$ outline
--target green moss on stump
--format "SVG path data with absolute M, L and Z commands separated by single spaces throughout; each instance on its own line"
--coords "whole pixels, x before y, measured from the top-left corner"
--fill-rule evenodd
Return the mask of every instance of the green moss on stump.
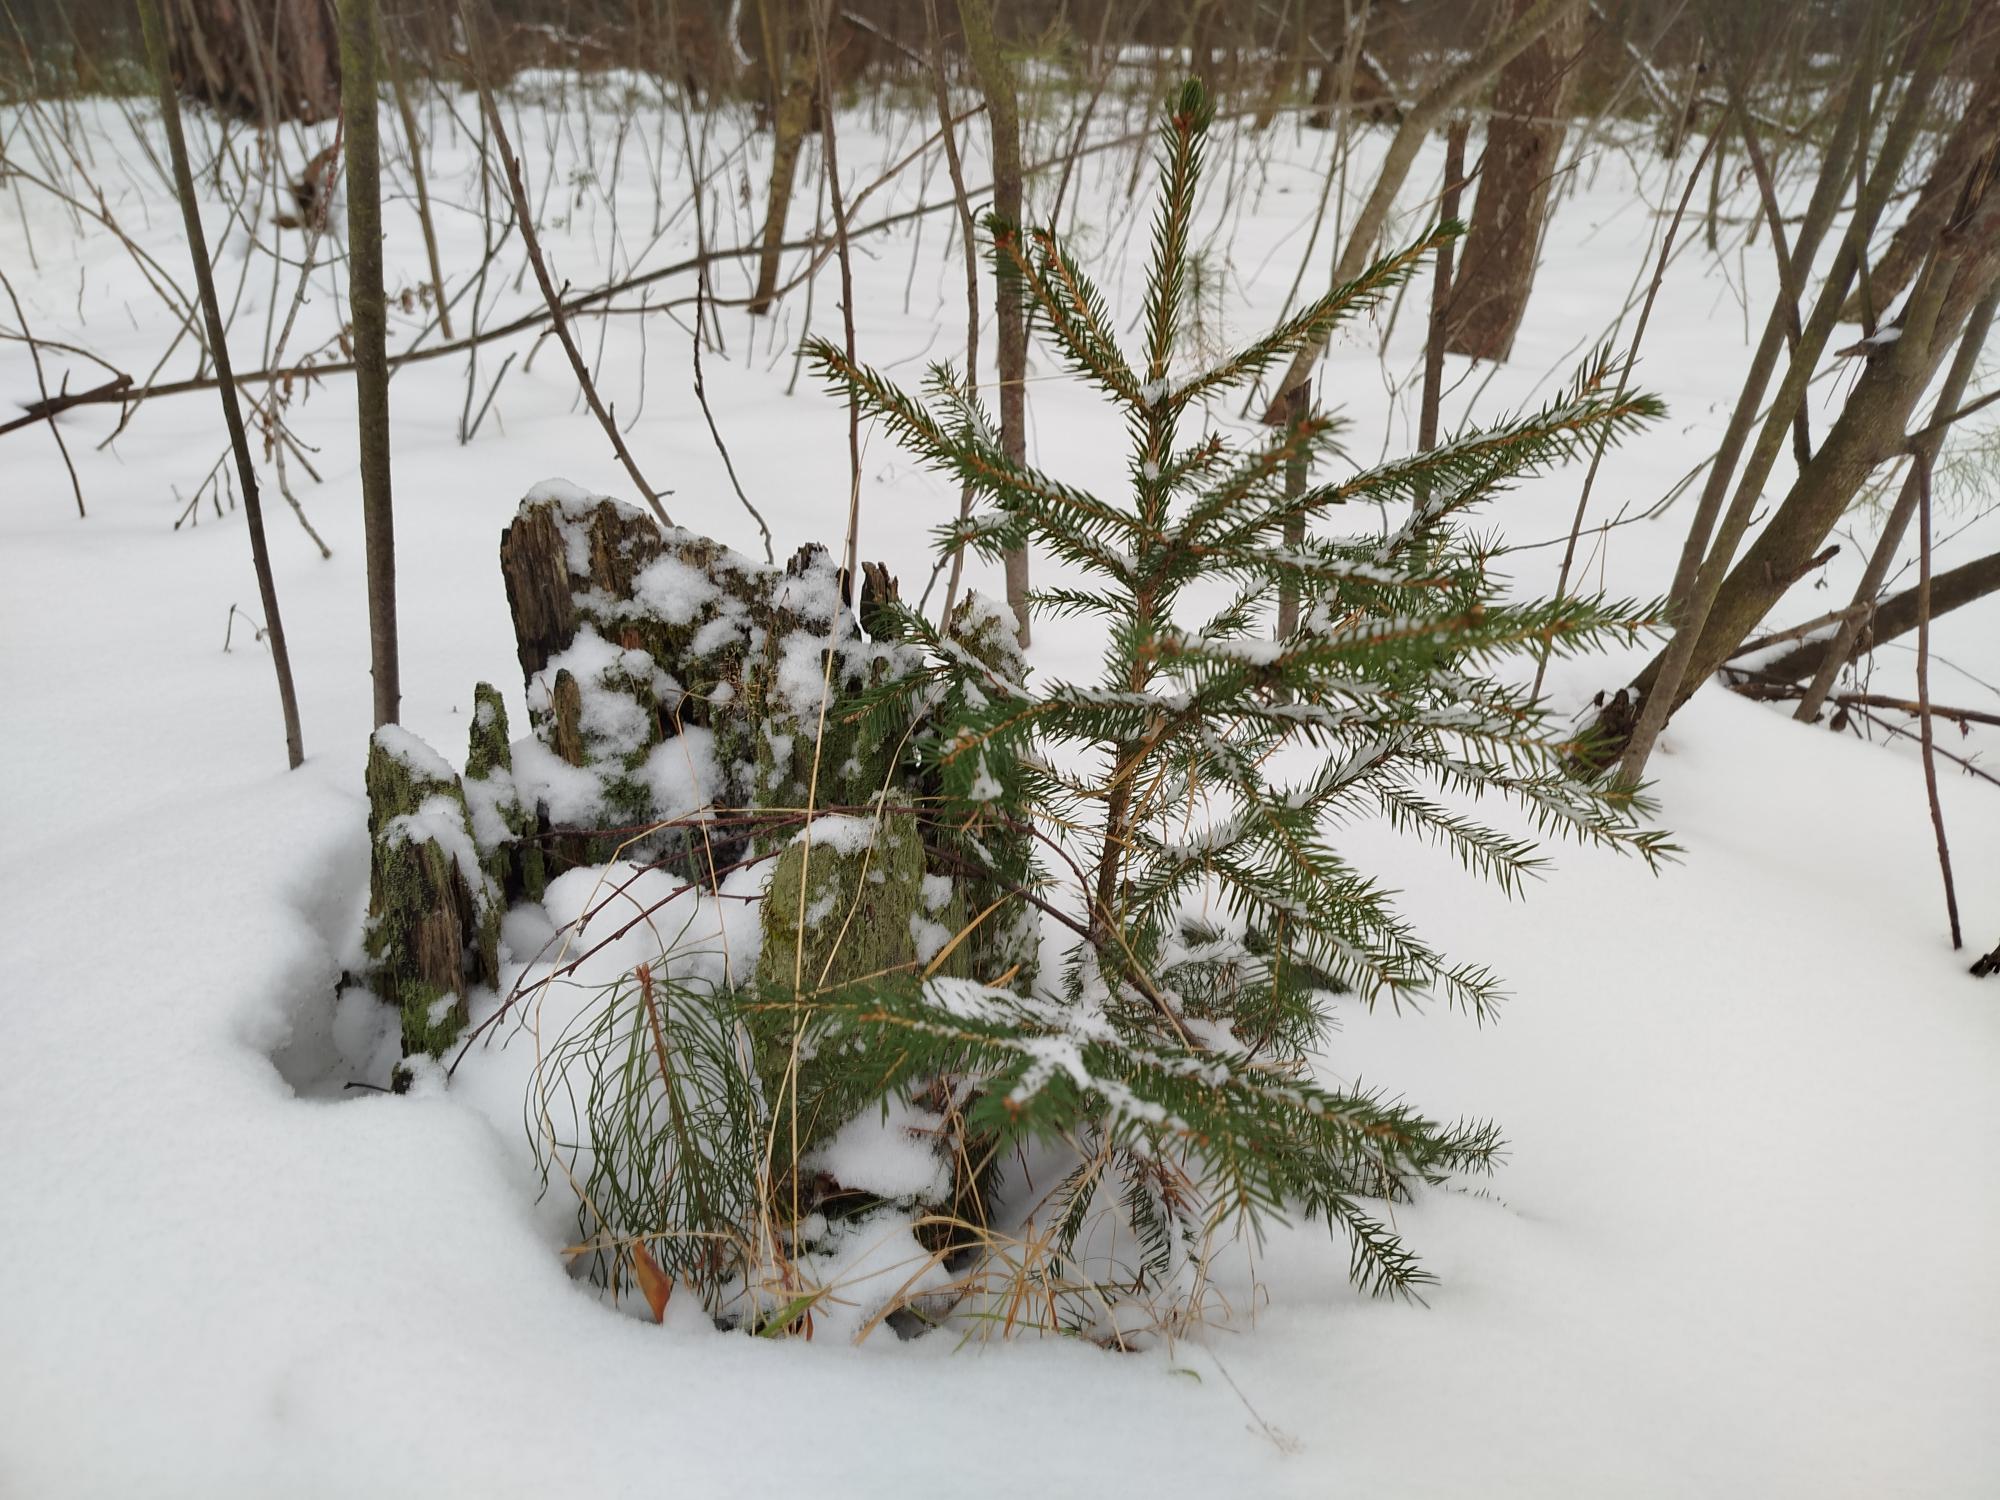
M 448 766 L 419 739 L 396 726 L 385 726 L 372 737 L 366 774 L 371 845 L 370 896 L 365 945 L 371 964 L 369 981 L 378 996 L 401 1011 L 404 1054 L 442 1054 L 466 1023 L 468 982 L 497 984 L 501 897 L 480 865 L 464 790 Z
M 778 855 L 764 907 L 764 935 L 758 971 L 759 982 L 776 988 L 808 992 L 889 971 L 906 970 L 916 962 L 916 943 L 911 920 L 921 909 L 924 868 L 922 845 L 907 802 L 889 798 L 878 817 L 832 817 L 815 820 L 810 843 L 802 834 Z

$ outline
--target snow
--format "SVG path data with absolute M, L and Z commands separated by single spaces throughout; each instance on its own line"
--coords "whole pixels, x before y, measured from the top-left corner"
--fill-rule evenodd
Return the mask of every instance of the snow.
M 791 841 L 830 851 L 844 857 L 857 856 L 873 848 L 877 833 L 877 823 L 874 818 L 845 814 L 822 814 L 815 817 L 794 835 Z
M 815 1154 L 814 1164 L 832 1175 L 844 1187 L 870 1191 L 891 1199 L 939 1201 L 949 1189 L 949 1168 L 937 1145 L 939 1118 L 908 1104 L 897 1104 L 884 1114 L 869 1111 L 848 1122 Z
M 634 580 L 632 595 L 635 602 L 670 625 L 683 625 L 692 621 L 721 597 L 721 591 L 708 575 L 696 569 L 676 555 L 664 554 L 648 565 Z
M 398 724 L 388 724 L 377 727 L 373 734 L 373 743 L 423 781 L 451 782 L 456 774 L 452 766 L 437 752 L 416 735 Z
M 394 817 L 385 825 L 382 835 L 386 843 L 393 844 L 400 840 L 415 844 L 435 842 L 462 872 L 475 892 L 483 892 L 483 886 L 477 874 L 480 867 L 476 847 L 467 829 L 464 811 L 454 797 L 441 793 L 428 796 L 415 812 Z
M 464 780 L 463 787 L 475 843 L 491 851 L 513 835 L 503 810 L 520 804 L 519 790 L 512 772 L 495 766 L 486 777 L 472 777 Z
M 1504 975 L 1514 996 L 1497 1025 L 1341 1004 L 1326 1077 L 1392 1086 L 1429 1111 L 1499 1119 L 1511 1148 L 1493 1183 L 1396 1206 L 1395 1223 L 1440 1278 L 1424 1309 L 1360 1301 L 1321 1230 L 1280 1231 L 1216 1268 L 1232 1326 L 1121 1356 L 1072 1340 L 850 1339 L 926 1259 L 901 1220 L 850 1229 L 813 1269 L 839 1283 L 807 1345 L 718 1334 L 683 1296 L 655 1328 L 565 1274 L 574 1210 L 560 1186 L 538 1204 L 523 1142 L 525 1080 L 584 992 L 550 984 L 542 1010 L 399 1098 L 329 1084 L 338 1065 L 380 1079 L 395 1056 L 394 1016 L 338 977 L 357 967 L 368 876 L 361 777 L 372 721 L 351 396 L 334 376 L 290 410 L 327 484 L 294 486 L 335 552 L 323 563 L 273 494 L 266 503 L 309 760 L 286 773 L 268 655 L 241 632 L 219 650 L 228 608 L 256 600 L 239 513 L 170 526 L 221 445 L 205 396 L 148 402 L 109 451 L 112 410 L 64 418 L 92 514 L 80 522 L 46 433 L 9 434 L 0 603 L 0 902 L 9 961 L 0 995 L 0 1493 L 20 1496 L 886 1494 L 949 1479 L 961 1494 L 1805 1497 L 1899 1495 L 1984 1500 L 1999 1473 L 2000 993 L 1948 948 L 1920 770 L 1906 748 L 1839 737 L 1708 687 L 1672 725 L 1653 770 L 1685 863 L 1654 879 L 1632 862 L 1562 845 L 1526 906 L 1466 880 L 1449 857 L 1363 824 L 1340 829 L 1342 855 L 1400 889 L 1419 931 Z M 558 359 L 511 372 L 476 440 L 456 443 L 465 369 L 453 360 L 407 366 L 394 381 L 405 721 L 385 742 L 425 773 L 464 745 L 474 681 L 500 683 L 518 730 L 528 722 L 493 545 L 532 473 L 576 476 L 542 492 L 576 507 L 627 485 Z M 1590 583 L 1645 597 L 1670 579 L 1687 507 L 1626 525 L 1713 444 L 1747 357 L 1732 285 L 1774 282 L 1754 248 L 1732 283 L 1692 258 L 1671 267 L 1642 363 L 1673 415 L 1603 463 L 1582 557 Z M 596 985 L 673 946 L 681 979 L 718 983 L 755 959 L 761 867 L 735 872 L 717 899 L 679 891 L 665 873 L 617 865 L 564 877 L 503 925 L 507 983 L 632 925 L 575 976 Z M 724 319 L 732 347 L 706 359 L 710 404 L 782 547 L 842 540 L 848 492 L 842 403 L 784 388 L 803 309 Z M 1667 189 L 1648 149 L 1594 155 L 1561 207 L 1516 356 L 1479 396 L 1486 412 L 1540 399 L 1621 305 Z M 742 549 L 759 545 L 685 386 L 685 343 L 607 319 L 601 380 L 679 520 Z M 37 331 L 60 338 L 85 304 L 106 353 L 143 372 L 173 334 L 132 290 L 125 252 L 28 191 L 0 212 L 0 251 Z M 1232 327 L 1252 329 L 1282 301 L 1331 138 L 1273 129 L 1264 166 L 1220 142 L 1199 233 L 1228 240 Z M 915 246 L 879 236 L 855 262 L 860 343 L 886 369 L 963 323 L 961 271 L 934 234 Z M 858 549 L 921 581 L 928 525 L 955 513 L 956 490 L 869 437 Z M 2000 938 L 2000 791 L 1947 767 L 1940 788 L 1970 940 Z M 1035 462 L 1116 494 L 1125 454 L 1038 354 L 1031 405 Z M 1507 560 L 1525 590 L 1552 582 L 1580 476 L 1526 482 L 1484 521 L 1525 547 Z M 1324 386 L 1399 452 L 1415 420 L 1385 394 L 1375 326 L 1342 336 Z M 1936 675 L 1969 693 L 2000 668 L 1991 608 L 1938 621 Z M 578 286 L 614 245 L 606 201 L 583 185 L 544 232 Z M 597 783 L 524 737 L 513 749 L 520 794 L 580 819 Z M 182 266 L 172 208 L 112 180 L 113 206 L 163 265 Z M 1552 664 L 1551 690 L 1570 708 L 1630 676 L 1638 653 Z M 1042 624 L 1035 670 L 1089 681 L 1093 636 L 1069 620 Z M 1866 546 L 1796 587 L 1776 626 L 1846 601 Z M 915 129 L 842 115 L 842 162 L 893 159 Z M 433 194 L 478 199 L 469 153 L 442 113 Z M 648 762 L 655 792 L 694 795 L 707 772 L 693 740 Z M 1140 281 L 1109 232 L 1093 241 L 1122 327 Z M 413 280 L 423 252 L 405 203 L 389 203 L 391 273 Z M 1106 219 L 1123 211 L 1123 158 L 1077 183 Z M 1994 521 L 1959 517 L 1941 567 L 1991 549 Z M 439 216 L 452 274 L 478 263 L 477 223 Z M 872 841 L 869 819 L 818 819 L 815 846 Z M 21 345 L 3 343 L 0 394 L 33 392 Z M 980 1015 L 979 986 L 937 978 L 933 1001 Z M 625 232 L 654 211 L 631 152 Z M 269 277 L 247 276 L 240 328 L 263 323 Z M 246 249 L 209 205 L 221 263 L 241 269 Z M 1347 181 L 1364 184 L 1387 133 L 1361 137 Z M 301 317 L 331 335 L 345 297 L 317 296 Z M 1908 659 L 1883 652 L 1875 688 L 1906 691 Z M 1407 308 L 1390 344 L 1399 377 L 1417 348 Z M 857 1132 L 847 1149 L 888 1170 L 886 1143 Z M 999 593 L 998 566 L 968 559 L 967 583 Z M 688 254 L 692 226 L 673 223 L 656 255 Z M 83 102 L 93 129 L 122 133 L 116 110 Z
M 661 819 L 684 819 L 713 804 L 725 785 L 715 751 L 715 735 L 705 727 L 691 725 L 652 748 L 644 767 L 643 778 L 651 790 L 654 815 Z

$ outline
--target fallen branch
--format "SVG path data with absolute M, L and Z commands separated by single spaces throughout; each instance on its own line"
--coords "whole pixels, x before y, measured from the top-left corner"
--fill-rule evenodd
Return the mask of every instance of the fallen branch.
M 62 391 L 25 405 L 22 416 L 0 425 L 0 435 L 49 419 L 72 407 L 114 399 L 132 386 L 131 376 L 121 373 L 115 379 L 81 392 Z
M 564 317 L 584 312 L 626 292 L 728 262 L 760 256 L 764 247 L 753 244 L 711 250 L 559 300 L 558 307 Z M 389 369 L 465 353 L 479 346 L 544 327 L 556 314 L 546 305 L 468 337 L 390 354 Z M 351 360 L 272 367 L 233 375 L 238 386 L 354 373 Z M 935 213 L 956 211 L 956 198 L 942 198 L 847 228 L 848 241 L 888 231 Z M 197 376 L 177 381 L 152 383 L 128 398 L 134 407 L 143 399 L 215 390 L 218 382 L 214 376 Z M 1151 130 L 1131 132 L 1083 147 L 1076 155 L 1090 155 L 1122 149 L 1153 138 Z M 780 244 L 784 252 L 812 251 L 823 261 L 836 253 L 835 237 L 817 235 Z M 848 206 L 850 216 L 877 187 L 930 146 L 929 140 L 881 178 L 857 195 Z M 1062 167 L 1073 153 L 1025 166 L 1024 175 L 1037 175 Z M 126 399 L 115 393 L 78 393 L 71 404 L 84 405 Z M 990 181 L 967 193 L 975 201 L 992 193 Z M 1217 119 L 1248 117 L 1256 112 L 1244 110 Z M 981 111 L 976 108 L 958 116 L 958 123 Z
M 1828 701 L 1843 708 L 1872 708 L 1901 711 L 1916 718 L 1926 712 L 1923 702 L 1886 695 L 1859 692 L 1831 695 Z M 1794 683 L 1772 683 L 1753 680 L 1730 684 L 1739 695 L 1758 701 L 1791 701 L 1803 696 L 1805 689 Z M 1928 708 L 1929 715 L 1964 724 L 2000 725 L 2000 714 L 1932 703 Z

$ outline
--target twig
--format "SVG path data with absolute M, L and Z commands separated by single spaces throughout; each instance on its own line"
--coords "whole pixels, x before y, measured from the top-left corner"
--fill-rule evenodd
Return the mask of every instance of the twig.
M 1836 611 L 1832 611 L 1794 626 L 1746 641 L 1731 652 L 1725 661 L 1733 662 L 1747 656 L 1752 656 L 1777 645 L 1804 639 L 1829 626 L 1835 626 L 1869 612 L 1872 608 L 1872 601 L 1858 601 Z
M 51 397 L 43 384 L 44 398 L 24 406 L 24 415 L 0 425 L 0 435 L 46 420 L 74 406 L 94 403 L 129 389 L 132 383 L 129 375 L 121 373 L 114 379 L 80 393 L 61 392 Z M 39 356 L 35 359 L 38 383 L 42 382 Z M 40 341 L 30 337 L 25 340 L 33 350 Z
M 475 61 L 471 72 L 497 150 L 504 164 L 523 245 L 546 305 L 550 323 L 569 360 L 587 404 L 612 445 L 618 459 L 663 526 L 673 525 L 656 491 L 644 477 L 592 382 L 587 366 L 569 330 L 563 298 L 552 281 L 534 226 L 534 213 L 525 188 L 520 165 L 502 121 L 484 69 Z M 472 26 L 461 5 L 460 14 L 470 37 Z
M 710 266 L 760 256 L 762 245 L 750 244 L 711 250 L 568 297 L 559 303 L 563 315 L 584 312 L 623 293 Z M 552 320 L 552 310 L 546 306 L 469 336 L 445 343 L 409 349 L 389 357 L 390 369 L 462 353 L 484 344 L 541 327 Z M 234 375 L 238 385 L 265 383 L 298 376 L 324 377 L 354 373 L 352 361 L 329 362 L 262 369 Z M 927 215 L 956 208 L 953 202 L 940 200 L 891 213 L 848 229 L 849 241 L 891 230 Z M 187 394 L 216 388 L 213 376 L 201 375 L 177 381 L 150 383 L 129 399 Z M 1090 155 L 1119 150 L 1153 138 L 1152 130 L 1133 132 L 1088 144 L 1080 154 Z M 930 146 L 929 140 L 857 195 L 849 206 L 850 215 L 875 190 Z M 819 236 L 782 243 L 783 251 L 815 251 L 823 258 L 837 247 Z M 1062 165 L 1067 155 L 1025 166 L 1023 176 L 1040 174 Z M 990 181 L 968 191 L 968 200 L 977 201 L 993 189 Z M 80 394 L 75 404 L 126 399 L 114 394 L 85 398 Z M 1218 121 L 1248 116 L 1253 110 L 1217 115 Z M 981 111 L 977 107 L 956 117 L 958 124 Z
M 246 520 L 279 690 L 290 766 L 296 770 L 303 760 L 299 714 L 250 453 L 230 369 L 226 335 L 214 288 L 175 89 L 169 70 L 159 0 L 139 0 L 147 51 L 155 75 L 190 255 L 219 384 L 221 402 L 243 492 Z
M 768 524 L 744 491 L 730 455 L 718 428 L 706 395 L 702 361 L 705 310 L 703 304 L 707 288 L 707 274 L 705 266 L 698 278 L 696 311 L 692 342 L 693 388 L 707 425 L 737 498 L 756 523 L 761 533 L 767 562 L 774 562 L 773 538 Z
M 980 318 L 978 293 L 979 271 L 976 229 L 966 187 L 952 119 L 935 0 L 925 0 L 929 63 L 946 161 L 957 211 L 966 274 L 967 316 L 966 378 L 969 389 L 977 391 Z M 956 603 L 963 572 L 964 543 L 962 539 L 953 545 L 942 618 L 948 625 Z M 974 499 L 974 488 L 969 478 L 961 486 L 959 518 L 962 527 L 969 519 Z M 921 614 L 937 576 L 935 568 L 917 608 Z
M 55 413 L 76 402 L 64 400 L 65 392 L 52 397 L 48 388 L 37 342 L 30 332 L 24 311 L 10 281 L 0 269 L 0 287 L 5 289 L 29 349 L 42 399 L 29 409 L 31 414 L 1 428 L 0 432 L 46 418 L 68 473 L 80 518 L 87 516 L 78 476 L 59 426 L 52 419 Z M 123 376 L 111 384 L 121 390 L 130 383 L 129 378 Z
M 1928 678 L 1931 576 L 1932 506 L 1930 463 L 1927 453 L 1917 458 L 1921 490 L 1919 509 L 1920 563 L 1918 609 L 1918 645 L 1916 675 L 1925 779 L 1931 820 L 1934 827 L 1953 950 L 1962 948 L 1962 936 L 1944 821 L 1938 793 Z
M 509 352 L 495 376 L 477 412 L 473 416 L 461 442 L 468 442 L 475 436 L 487 412 L 491 408 L 499 387 L 520 351 L 516 350 Z
M 817 82 L 821 100 L 823 145 L 834 226 L 835 243 L 841 280 L 844 351 L 850 369 L 857 365 L 854 289 L 848 227 L 848 217 L 839 176 L 835 100 L 828 81 L 825 13 L 814 9 L 814 42 L 818 53 Z M 850 490 L 845 563 L 848 578 L 857 582 L 861 577 L 858 558 L 860 498 L 861 494 L 860 411 L 858 390 L 850 385 L 848 396 L 848 442 L 850 462 Z
M 1669 225 L 1626 357 L 1621 370 L 1613 404 L 1622 402 L 1628 390 L 1632 371 L 1669 263 L 1672 248 L 1704 166 L 1720 139 L 1720 130 L 1712 132 L 1689 174 L 1674 216 Z M 1610 441 L 1609 429 L 1599 436 L 1586 474 L 1559 570 L 1555 593 L 1558 600 L 1564 596 L 1594 483 Z M 1540 695 L 1549 659 L 1549 648 L 1545 646 L 1539 657 L 1532 692 L 1535 697 Z
M 1895 710 L 1919 718 L 1928 713 L 1933 719 L 1940 718 L 1964 724 L 1971 723 L 2000 727 L 2000 714 L 1985 711 L 1931 703 L 1888 695 L 1857 691 L 1830 695 L 1828 701 L 1843 709 L 1872 708 Z M 1741 668 L 1727 668 L 1744 679 L 1731 685 L 1739 695 L 1757 701 L 1787 701 L 1800 697 L 1805 689 L 1795 682 L 1779 680 Z
M 1996 390 L 1971 402 L 1932 422 L 1922 429 L 1908 435 L 1905 445 L 1913 449 L 1925 440 L 1941 433 L 1950 426 L 2000 400 L 2000 390 Z

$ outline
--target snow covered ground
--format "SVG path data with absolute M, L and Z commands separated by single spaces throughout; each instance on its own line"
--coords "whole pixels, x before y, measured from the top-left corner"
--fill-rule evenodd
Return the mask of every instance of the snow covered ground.
M 265 499 L 310 759 L 287 774 L 268 657 L 231 605 L 257 612 L 240 511 L 172 524 L 224 444 L 211 394 L 149 402 L 105 451 L 111 408 L 62 421 L 91 515 L 80 521 L 47 430 L 9 435 L 0 494 L 0 925 L 9 958 L 0 998 L 0 1495 L 883 1494 L 933 1484 L 964 1494 L 1981 1497 L 1999 1492 L 2000 993 L 1949 950 L 1919 765 L 1906 749 L 1838 737 L 1709 687 L 1673 725 L 1654 768 L 1685 861 L 1656 879 L 1632 862 L 1567 848 L 1524 906 L 1468 881 L 1446 856 L 1357 829 L 1352 846 L 1446 951 L 1490 963 L 1516 995 L 1496 1028 L 1453 1014 L 1344 1014 L 1327 1072 L 1392 1085 L 1432 1112 L 1499 1118 L 1511 1161 L 1484 1192 L 1432 1194 L 1394 1217 L 1441 1281 L 1424 1308 L 1364 1302 L 1346 1287 L 1344 1253 L 1316 1231 L 1273 1236 L 1234 1326 L 1139 1355 L 1050 1340 L 954 1349 L 943 1339 L 778 1345 L 714 1332 L 680 1299 L 660 1329 L 603 1304 L 565 1274 L 513 1129 L 456 1090 L 331 1099 L 309 1086 L 366 894 L 361 767 L 371 715 L 350 383 L 332 377 L 291 408 L 325 483 L 290 477 L 334 557 L 323 562 L 274 491 Z M 507 353 L 519 351 L 474 442 L 459 445 L 463 359 L 408 366 L 393 383 L 405 723 L 457 758 L 479 678 L 522 702 L 494 545 L 523 490 L 548 474 L 630 495 L 559 354 L 523 339 L 483 352 L 475 408 Z M 581 286 L 692 251 L 679 116 L 597 100 L 524 102 L 520 130 L 559 278 Z M 1461 382 L 1452 403 L 1497 413 L 1560 380 L 1625 307 L 1685 169 L 1599 142 L 1560 207 L 1514 364 Z M 1772 277 L 1764 246 L 1736 248 L 1714 257 L 1685 234 L 1639 366 L 1671 415 L 1605 463 L 1590 519 L 1644 511 L 1706 454 L 1728 410 Z M 780 552 L 840 534 L 847 492 L 844 409 L 791 371 L 805 303 L 795 295 L 765 327 L 730 309 L 704 369 L 717 424 Z M 646 293 L 676 310 L 579 324 L 639 459 L 679 522 L 757 551 L 689 385 L 686 278 Z M 88 346 L 142 376 L 173 333 L 119 242 L 28 184 L 0 210 L 0 257 L 38 336 Z M 1204 208 L 1216 288 L 1206 314 L 1239 334 L 1276 312 L 1305 251 L 1330 139 L 1286 129 L 1222 139 Z M 860 352 L 904 377 L 963 348 L 962 266 L 937 213 L 855 247 Z M 1421 292 L 1412 292 L 1378 361 L 1379 324 L 1343 337 L 1323 389 L 1353 417 L 1356 458 L 1409 443 Z M 955 498 L 875 435 L 865 451 L 861 550 L 922 587 L 927 533 Z M 1107 153 L 1072 189 L 1083 248 L 1122 310 L 1135 306 L 1149 200 L 1125 198 L 1128 159 Z M 2000 939 L 2000 789 L 1947 768 L 1942 787 L 1970 943 Z M 112 212 L 182 282 L 177 217 L 114 108 L 81 109 Z M 1115 427 L 1044 359 L 1029 404 L 1038 461 L 1081 482 L 1116 484 Z M 1687 501 L 1590 547 L 1591 581 L 1641 596 L 1665 587 Z M 482 257 L 471 155 L 435 107 L 442 256 L 454 287 Z M 1940 622 L 1936 695 L 1990 708 L 2000 643 L 1991 606 Z M 213 215 L 248 366 L 292 289 Z M 1519 545 L 1562 535 L 1582 477 L 1571 472 L 1524 488 L 1487 521 Z M 920 124 L 857 114 L 842 121 L 841 156 L 859 187 L 922 141 Z M 1844 603 L 1871 532 L 1858 515 L 1859 543 L 1796 589 L 1780 624 Z M 738 173 L 761 180 L 755 139 L 709 204 L 712 241 L 749 238 Z M 1561 664 L 1552 690 L 1568 706 L 1627 679 L 1638 658 Z M 948 193 L 934 159 L 869 198 L 863 220 Z M 490 277 L 488 323 L 535 305 L 510 251 Z M 392 283 L 422 279 L 414 217 L 400 210 L 388 237 Z M 338 324 L 331 282 L 302 312 L 291 352 L 315 348 Z M 35 372 L 17 342 L 0 345 L 0 396 L 32 399 Z M 1045 624 L 1035 660 L 1080 669 L 1091 641 Z M 1940 567 L 1993 549 L 1990 518 L 1949 537 Z M 1515 558 L 1525 588 L 1550 586 L 1559 547 Z M 815 289 L 813 327 L 838 328 L 832 267 Z M 716 296 L 745 291 L 741 265 L 717 272 Z M 1908 671 L 1885 652 L 1877 688 Z

